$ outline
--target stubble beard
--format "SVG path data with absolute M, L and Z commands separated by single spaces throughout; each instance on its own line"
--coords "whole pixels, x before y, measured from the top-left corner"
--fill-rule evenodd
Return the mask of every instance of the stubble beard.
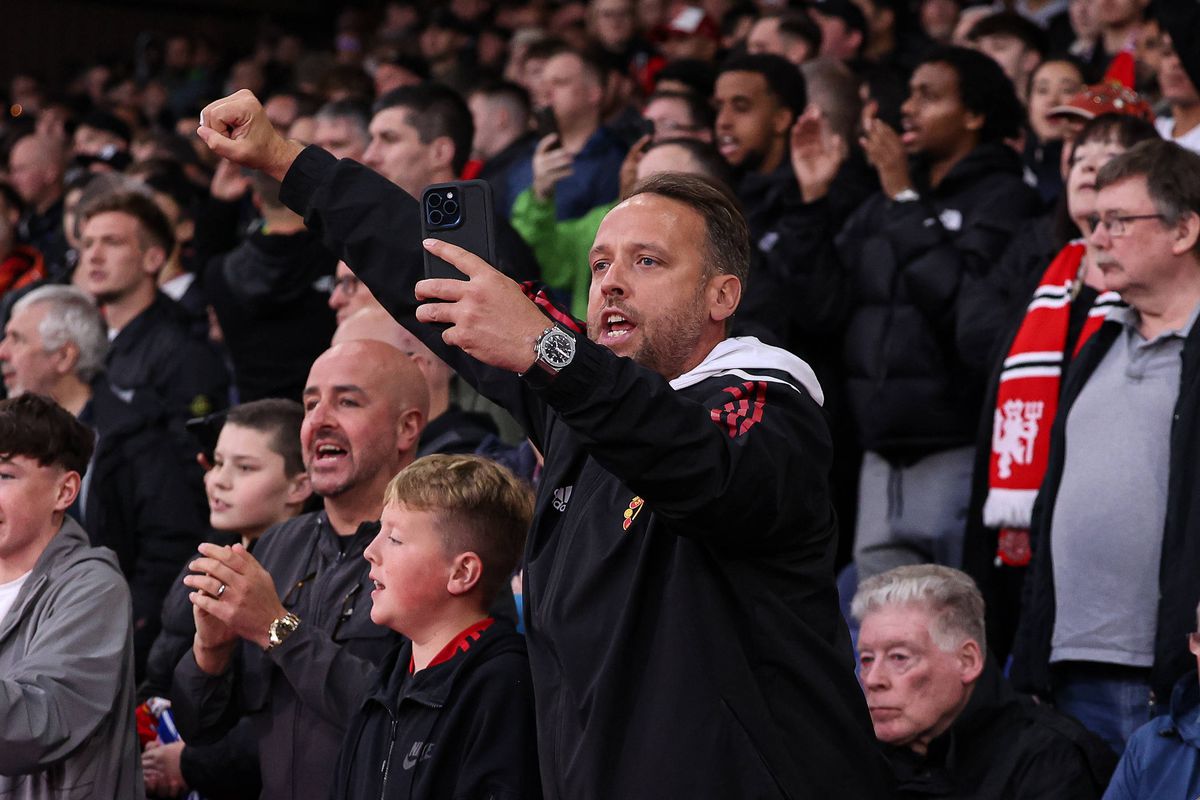
M 701 282 L 687 305 L 659 315 L 652 321 L 645 321 L 639 325 L 642 335 L 642 342 L 630 356 L 636 363 L 661 375 L 670 380 L 682 374 L 702 335 L 706 321 L 703 300 L 707 282 Z M 600 325 L 588 324 L 588 336 L 593 341 L 599 341 Z

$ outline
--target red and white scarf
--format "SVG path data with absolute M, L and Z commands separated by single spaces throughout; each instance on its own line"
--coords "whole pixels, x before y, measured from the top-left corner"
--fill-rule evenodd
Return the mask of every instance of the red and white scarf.
M 1033 504 L 1047 467 L 1051 427 L 1056 415 L 1071 308 L 1087 246 L 1081 241 L 1073 241 L 1062 249 L 1044 273 L 1003 365 L 994 415 L 989 466 L 989 490 L 982 513 L 986 526 L 1000 529 L 997 562 L 1013 566 L 1027 566 L 1030 556 L 1028 532 Z M 1110 307 L 1122 304 L 1116 292 L 1102 292 L 1094 301 L 1074 349 L 1076 354 L 1085 342 L 1100 327 Z

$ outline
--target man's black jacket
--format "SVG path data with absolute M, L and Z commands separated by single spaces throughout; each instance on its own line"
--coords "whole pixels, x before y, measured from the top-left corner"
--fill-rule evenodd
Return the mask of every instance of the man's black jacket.
M 422 431 L 418 443 L 417 458 L 432 454 L 474 454 L 489 436 L 497 436 L 498 432 L 495 424 L 491 417 L 479 412 L 466 411 L 452 403 L 448 409 L 430 421 Z
M 838 610 L 832 571 L 837 535 L 828 492 L 829 436 L 817 402 L 792 374 L 714 372 L 676 391 L 659 375 L 578 336 L 575 359 L 548 388 L 536 389 L 511 373 L 488 367 L 445 345 L 436 329 L 414 324 L 413 332 L 483 393 L 515 415 L 546 459 L 526 551 L 525 602 L 530 661 L 537 702 L 539 758 L 545 796 L 555 798 L 885 797 L 885 774 L 852 667 L 848 635 Z M 413 287 L 420 237 L 416 202 L 371 171 L 310 146 L 298 157 L 285 178 L 281 198 L 344 259 L 398 320 L 414 310 Z
M 1116 756 L 1105 743 L 1073 720 L 1014 692 L 989 660 L 964 710 L 945 733 L 930 742 L 924 757 L 905 747 L 881 745 L 893 768 L 899 800 L 920 800 L 927 797 L 951 800 L 1095 800 L 1100 798 L 1116 764 Z
M 369 571 L 363 552 L 378 531 L 378 522 L 363 522 L 351 537 L 338 538 L 323 511 L 302 515 L 270 528 L 256 544 L 255 557 L 270 574 L 284 606 L 300 618 L 301 626 L 282 643 L 268 652 L 245 640 L 239 644 L 233 665 L 221 676 L 208 676 L 200 670 L 190 649 L 176 667 L 171 695 L 180 732 L 186 740 L 205 745 L 224 735 L 240 719 L 249 718 L 257 739 L 264 800 L 328 796 L 334 762 L 349 720 L 361 702 L 376 664 L 399 642 L 399 635 L 372 622 Z
M 106 360 L 109 379 L 113 386 L 123 390 L 141 390 L 152 393 L 161 401 L 177 432 L 182 431 L 182 424 L 191 417 L 202 416 L 225 407 L 228 402 L 229 375 L 218 354 L 210 344 L 194 337 L 185 314 L 174 301 L 158 291 L 152 304 L 125 326 L 112 341 Z
M 1182 675 L 1196 668 L 1184 636 L 1196 629 L 1196 610 L 1200 594 L 1200 465 L 1200 325 L 1193 325 L 1182 350 L 1181 379 L 1171 427 L 1167 504 L 1158 587 L 1145 587 L 1145 591 L 1157 591 L 1158 603 L 1154 661 L 1149 678 L 1154 699 L 1168 703 L 1174 685 Z M 1051 694 L 1050 658 L 1056 605 L 1051 548 L 1051 520 L 1063 472 L 1065 456 L 1065 426 L 1070 410 L 1090 376 L 1121 334 L 1122 324 L 1107 321 L 1078 354 L 1065 380 L 1059 408 L 1052 432 L 1048 468 L 1034 508 L 1031 533 L 1033 557 L 1025 583 L 1020 622 L 1015 640 L 1011 675 L 1015 687 L 1049 698 Z
M 534 702 L 524 639 L 508 621 L 496 620 L 464 651 L 457 652 L 449 659 L 410 675 L 411 641 L 398 646 L 380 665 L 372 688 L 350 723 L 337 761 L 332 797 L 336 800 L 375 798 L 382 800 L 440 800 L 454 798 L 491 798 L 495 800 L 541 800 L 537 763 Z
M 168 422 L 159 404 L 152 398 L 135 393 L 128 402 L 115 394 L 102 374 L 92 382 L 92 399 L 80 417 L 97 432 L 97 444 L 85 481 L 81 520 L 93 543 L 114 550 L 132 591 L 136 675 L 141 678 L 149 651 L 159 630 L 161 607 L 173 581 L 208 529 L 208 511 L 198 464 L 184 460 L 168 430 Z
M 982 144 L 956 164 L 935 188 L 922 188 L 920 200 L 898 203 L 878 192 L 851 217 L 837 237 L 836 249 L 825 247 L 825 258 L 835 257 L 843 268 L 815 267 L 825 280 L 841 278 L 841 286 L 824 286 L 828 292 L 843 293 L 848 311 L 844 348 L 848 392 L 863 447 L 902 461 L 973 442 L 988 364 L 966 359 L 956 346 L 956 308 L 964 279 L 989 272 L 1022 221 L 1038 210 L 1037 194 L 1023 183 L 1020 157 L 1005 144 Z
M 333 275 L 337 260 L 306 230 L 291 234 L 253 233 L 231 251 L 210 261 L 205 272 L 205 289 L 220 324 L 232 363 L 241 403 L 269 397 L 300 399 L 311 363 L 328 347 L 336 326 L 334 312 L 328 307 L 329 293 L 318 289 L 316 283 Z

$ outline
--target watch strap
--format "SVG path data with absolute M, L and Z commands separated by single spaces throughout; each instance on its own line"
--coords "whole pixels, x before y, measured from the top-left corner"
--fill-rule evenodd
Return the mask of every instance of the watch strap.
M 266 650 L 270 650 L 283 643 L 298 627 L 301 621 L 293 612 L 288 612 L 271 622 L 268 631 L 268 645 Z

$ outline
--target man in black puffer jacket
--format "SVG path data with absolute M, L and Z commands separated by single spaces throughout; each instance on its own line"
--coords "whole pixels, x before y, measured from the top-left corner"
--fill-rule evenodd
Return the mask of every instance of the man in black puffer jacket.
M 1024 114 L 1010 82 L 991 58 L 960 48 L 944 48 L 930 54 L 915 71 L 903 110 L 903 134 L 898 134 L 879 119 L 868 118 L 862 144 L 883 188 L 854 213 L 814 270 L 823 270 L 832 291 L 842 293 L 847 316 L 844 352 L 848 395 L 864 451 L 855 556 L 861 578 L 910 562 L 935 561 L 955 566 L 960 562 L 963 521 L 968 498 L 974 436 L 986 365 L 965 357 L 956 346 L 955 310 L 963 277 L 989 271 L 1023 220 L 1038 210 L 1037 195 L 1023 183 L 1019 155 L 1004 141 L 1017 135 Z M 819 172 L 820 156 L 813 153 L 813 172 Z

